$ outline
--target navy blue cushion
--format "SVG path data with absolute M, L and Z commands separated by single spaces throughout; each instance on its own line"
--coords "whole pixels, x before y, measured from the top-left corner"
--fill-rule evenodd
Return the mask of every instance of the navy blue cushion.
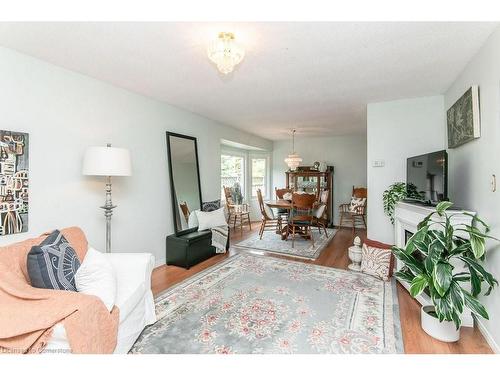
M 79 260 L 75 251 L 59 230 L 55 230 L 40 244 L 32 247 L 27 257 L 27 264 L 28 272 L 32 286 L 39 288 L 76 291 L 75 278 L 76 272 L 80 266 Z
M 219 199 L 217 200 L 206 202 L 204 202 L 203 201 L 201 210 L 205 212 L 209 212 L 214 211 L 220 208 L 221 206 L 221 200 Z
M 311 225 L 311 221 L 293 221 L 293 224 L 298 225 Z

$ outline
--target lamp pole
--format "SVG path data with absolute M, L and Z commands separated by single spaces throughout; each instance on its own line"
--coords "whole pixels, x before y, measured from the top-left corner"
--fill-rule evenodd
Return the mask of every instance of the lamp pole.
M 100 208 L 104 209 L 104 215 L 106 219 L 106 253 L 111 253 L 111 219 L 113 211 L 117 206 L 112 204 L 112 190 L 111 177 L 107 175 L 106 189 L 105 187 L 106 194 L 106 198 L 105 205 L 100 207 Z
M 117 206 L 112 204 L 112 189 L 111 176 L 106 176 L 106 186 L 105 190 L 106 194 L 106 198 L 104 206 L 99 207 L 104 210 L 104 214 L 106 221 L 106 253 L 111 253 L 111 219 L 113 211 Z M 107 143 L 107 147 L 111 147 L 111 143 Z

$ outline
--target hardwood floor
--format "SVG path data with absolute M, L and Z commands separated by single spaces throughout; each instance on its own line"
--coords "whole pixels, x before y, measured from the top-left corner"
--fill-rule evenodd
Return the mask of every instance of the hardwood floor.
M 455 354 L 468 353 L 472 354 L 493 353 L 478 328 L 461 328 L 461 339 L 456 343 L 446 343 L 436 340 L 429 336 L 420 327 L 420 306 L 398 282 L 398 294 L 401 323 L 405 353 L 440 354 Z M 238 252 L 232 251 L 228 254 L 223 254 L 215 256 L 187 270 L 178 267 L 165 265 L 158 267 L 153 271 L 152 282 L 152 288 L 155 295 L 188 277 L 221 261 L 227 257 Z M 345 269 L 349 263 L 347 248 L 352 245 L 353 236 L 351 229 L 339 229 L 337 233 L 326 249 L 320 254 L 319 258 L 313 261 L 307 260 L 294 260 Z M 231 243 L 235 244 L 258 230 L 258 222 L 252 231 L 246 230 L 242 236 L 239 231 L 232 234 Z M 358 230 L 356 234 L 360 236 L 363 241 L 366 237 L 366 231 Z M 267 255 L 277 257 L 288 258 L 280 255 Z

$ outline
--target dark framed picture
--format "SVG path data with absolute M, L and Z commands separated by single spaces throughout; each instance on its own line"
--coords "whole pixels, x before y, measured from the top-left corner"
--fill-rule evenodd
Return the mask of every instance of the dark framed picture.
M 447 114 L 448 148 L 455 148 L 475 139 L 480 137 L 480 118 L 479 95 L 479 90 L 478 86 L 472 86 L 448 109 Z

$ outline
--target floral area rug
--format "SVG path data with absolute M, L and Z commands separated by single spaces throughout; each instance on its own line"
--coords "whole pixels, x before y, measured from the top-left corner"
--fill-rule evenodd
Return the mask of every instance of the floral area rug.
M 262 239 L 260 239 L 258 233 L 257 233 L 246 239 L 232 246 L 234 249 L 256 252 L 260 252 L 264 251 L 284 255 L 306 259 L 316 260 L 320 254 L 326 247 L 336 234 L 337 230 L 327 228 L 328 238 L 324 233 L 320 234 L 317 230 L 312 230 L 314 241 L 314 246 L 312 246 L 311 240 L 305 239 L 299 236 L 296 236 L 294 247 L 292 247 L 292 240 L 290 236 L 287 240 L 281 240 L 281 236 L 272 231 L 267 231 L 263 233 Z
M 281 259 L 247 254 L 238 254 L 184 281 L 161 294 L 156 300 L 157 322 L 146 328 L 132 348 L 130 353 L 290 353 L 402 353 L 402 345 L 395 283 L 385 282 L 365 274 Z

